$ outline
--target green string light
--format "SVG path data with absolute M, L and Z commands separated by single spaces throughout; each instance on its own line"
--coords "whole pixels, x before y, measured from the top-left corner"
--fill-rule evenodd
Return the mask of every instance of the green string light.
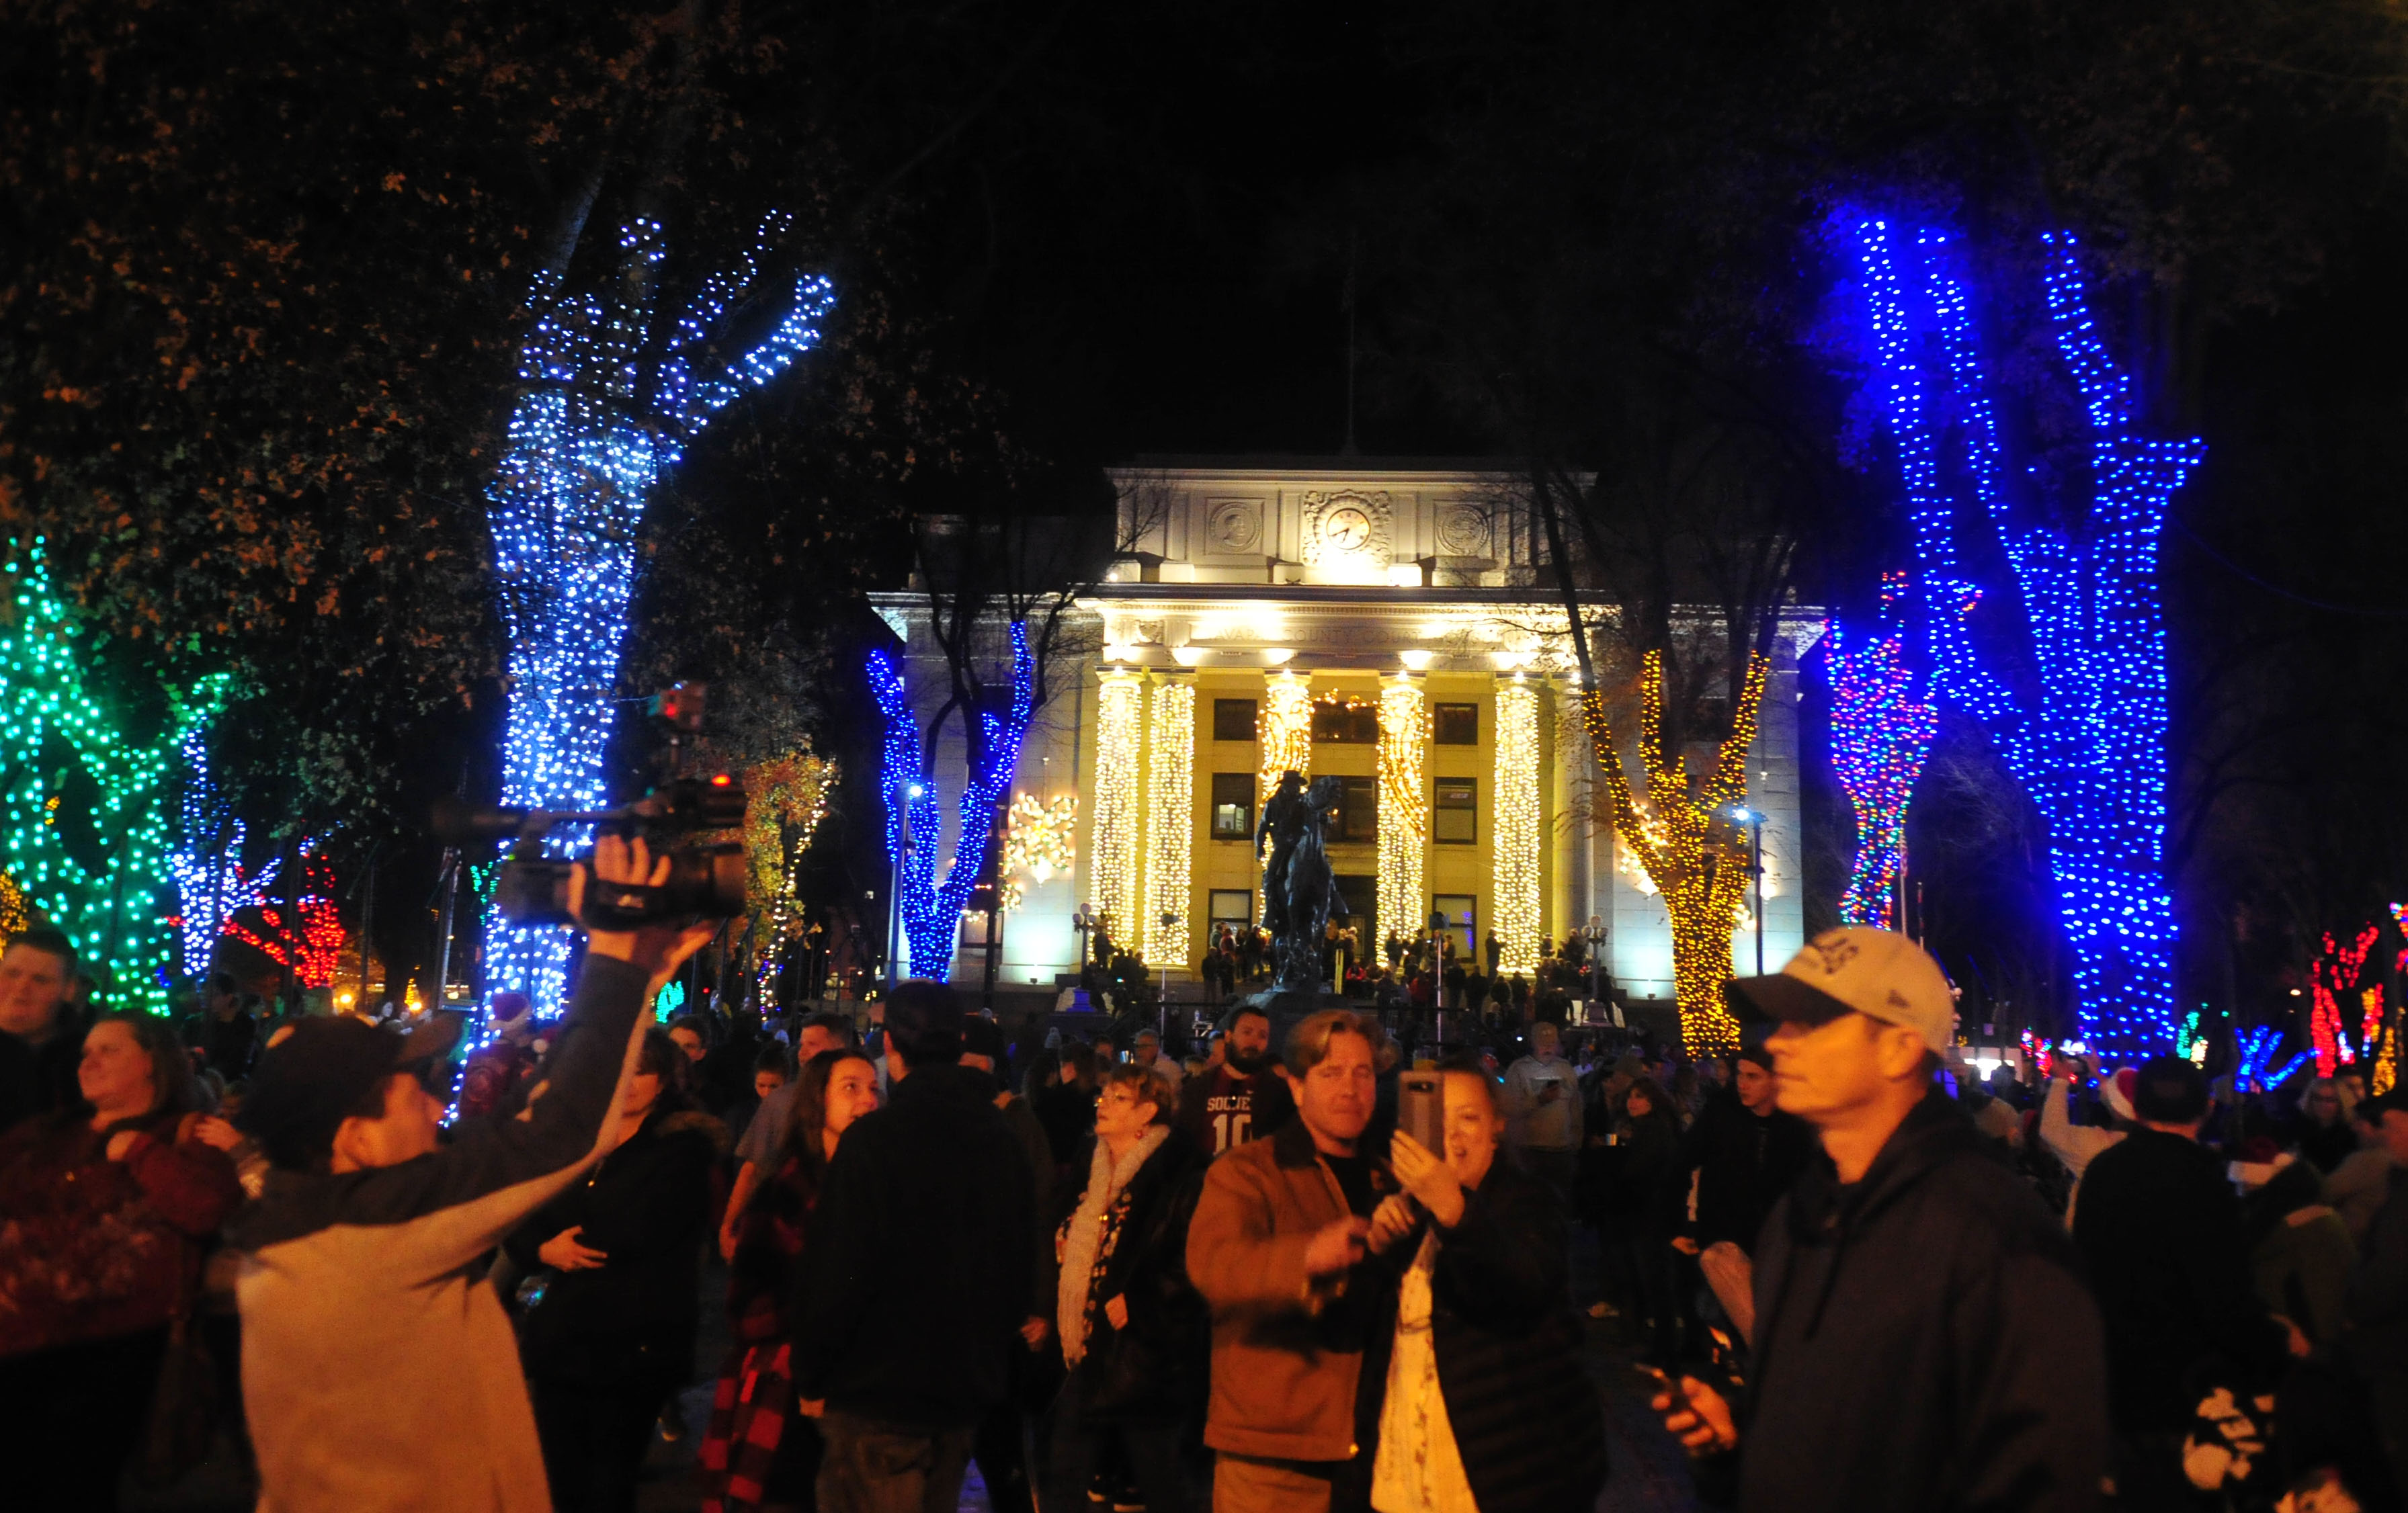
M 160 904 L 166 846 L 165 778 L 177 731 L 148 746 L 133 742 L 88 692 L 76 625 L 50 583 L 40 536 L 22 563 L 4 564 L 14 622 L 0 627 L 0 855 L 28 904 L 75 943 L 87 969 L 107 979 L 109 1006 L 164 1013 L 173 933 Z M 89 836 L 70 844 L 70 833 L 88 821 Z

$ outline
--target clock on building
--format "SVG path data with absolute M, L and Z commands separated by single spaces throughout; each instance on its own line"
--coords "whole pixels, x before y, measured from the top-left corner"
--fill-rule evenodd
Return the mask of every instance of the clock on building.
M 1324 536 L 1328 545 L 1336 550 L 1351 553 L 1361 550 L 1369 540 L 1372 529 L 1369 518 L 1360 508 L 1346 507 L 1331 512 L 1324 521 Z

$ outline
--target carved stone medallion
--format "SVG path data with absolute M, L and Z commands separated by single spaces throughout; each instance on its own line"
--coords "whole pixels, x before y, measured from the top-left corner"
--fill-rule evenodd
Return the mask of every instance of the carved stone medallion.
M 1209 503 L 1205 535 L 1211 552 L 1220 555 L 1248 555 L 1263 553 L 1263 501 L 1256 499 L 1218 499 Z
M 1492 556 L 1490 522 L 1487 511 L 1477 504 L 1459 501 L 1440 503 L 1436 513 L 1436 531 L 1439 555 L 1455 557 L 1487 558 Z

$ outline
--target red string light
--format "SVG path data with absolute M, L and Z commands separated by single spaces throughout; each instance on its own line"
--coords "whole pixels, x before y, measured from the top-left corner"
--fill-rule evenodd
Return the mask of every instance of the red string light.
M 2331 1078 L 2339 1065 L 2355 1062 L 2358 1053 L 2346 1035 L 2340 1005 L 2341 996 L 2356 987 L 2380 928 L 2372 922 L 2360 930 L 2350 947 L 2340 946 L 2329 931 L 2323 935 L 2323 955 L 2311 965 L 2311 1037 L 2320 1077 Z
M 335 876 L 331 865 L 306 845 L 301 853 L 303 892 L 294 906 L 299 930 L 289 927 L 282 905 L 262 905 L 255 911 L 264 929 L 253 929 L 239 917 L 228 918 L 222 934 L 248 944 L 280 964 L 291 967 L 300 987 L 310 989 L 327 987 L 333 982 L 339 950 L 346 937 L 334 899 Z

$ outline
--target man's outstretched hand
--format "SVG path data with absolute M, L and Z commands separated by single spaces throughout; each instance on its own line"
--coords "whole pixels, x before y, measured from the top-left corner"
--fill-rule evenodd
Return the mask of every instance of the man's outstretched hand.
M 719 932 L 719 924 L 706 921 L 688 924 L 655 924 L 632 932 L 591 932 L 587 953 L 625 961 L 644 968 L 652 979 L 651 992 L 657 993 L 682 963 Z M 666 881 L 671 864 L 666 857 L 652 858 L 645 840 L 606 835 L 597 840 L 592 863 L 593 874 L 605 882 L 657 886 Z M 569 913 L 581 918 L 588 867 L 582 862 L 571 869 L 568 892 Z
M 1679 1439 L 1692 1457 L 1709 1455 L 1735 1449 L 1739 1438 L 1731 1406 L 1717 1392 L 1693 1377 L 1683 1376 L 1676 1384 L 1657 1372 L 1660 1390 L 1651 1400 L 1651 1407 L 1662 1417 L 1667 1430 Z
M 1368 1249 L 1367 1238 L 1371 1229 L 1370 1220 L 1351 1216 L 1327 1225 L 1315 1235 L 1308 1249 L 1304 1260 L 1307 1274 L 1312 1277 L 1322 1277 L 1344 1271 L 1364 1258 Z

